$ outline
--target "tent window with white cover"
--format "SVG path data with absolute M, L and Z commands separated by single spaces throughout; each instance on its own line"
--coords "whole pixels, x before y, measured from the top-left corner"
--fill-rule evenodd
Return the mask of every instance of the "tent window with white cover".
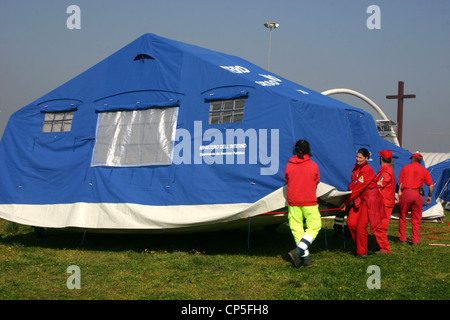
M 176 129 L 178 108 L 176 107 L 159 107 L 155 108 L 132 110 L 121 110 L 115 111 L 99 112 L 97 126 L 96 138 L 91 166 L 131 167 L 153 165 L 170 165 L 172 162 L 172 152 Z
M 45 113 L 44 121 L 42 128 L 42 132 L 67 132 L 71 131 L 72 122 L 74 114 L 74 110 L 70 111 L 56 112 L 49 112 Z
M 211 101 L 210 103 L 209 124 L 216 124 L 238 122 L 243 122 L 245 99 L 241 99 L 219 100 Z

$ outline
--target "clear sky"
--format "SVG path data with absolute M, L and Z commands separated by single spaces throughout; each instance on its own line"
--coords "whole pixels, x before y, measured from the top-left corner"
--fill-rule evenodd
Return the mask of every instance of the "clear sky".
M 391 120 L 397 121 L 397 101 L 386 99 L 386 95 L 396 95 L 398 81 L 405 81 L 405 94 L 415 94 L 417 98 L 404 100 L 403 147 L 411 151 L 430 152 L 450 152 L 450 105 L 448 96 L 450 91 L 450 0 L 339 0 L 157 0 L 39 0 L 0 0 L 0 135 L 2 135 L 8 119 L 12 113 L 81 73 L 145 33 L 150 33 L 241 57 L 264 68 L 268 66 L 269 30 L 263 26 L 265 21 L 275 21 L 281 25 L 272 32 L 270 66 L 271 72 L 319 92 L 336 88 L 348 88 L 362 93 L 379 105 Z M 68 29 L 66 23 L 71 14 L 65 12 L 70 5 L 77 5 L 81 10 L 80 29 Z M 365 102 L 349 95 L 334 95 L 333 97 L 371 112 L 375 118 L 379 118 Z M 376 5 L 380 8 L 379 20 L 374 20 L 373 12 L 366 13 L 370 5 Z M 381 29 L 368 29 L 367 20 L 380 23 Z

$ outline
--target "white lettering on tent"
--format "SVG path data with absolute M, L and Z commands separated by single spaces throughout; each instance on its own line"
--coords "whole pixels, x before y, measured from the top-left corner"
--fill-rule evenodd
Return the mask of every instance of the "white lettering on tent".
M 68 289 L 72 290 L 73 289 L 81 289 L 81 272 L 79 267 L 75 265 L 72 265 L 67 268 L 66 273 L 68 273 L 72 274 L 67 280 L 66 284 Z
M 173 151 L 173 164 L 229 164 L 261 164 L 260 175 L 272 175 L 277 174 L 279 167 L 279 129 L 257 129 L 250 128 L 245 131 L 242 129 L 225 129 L 225 138 L 222 130 L 211 128 L 203 132 L 201 121 L 194 121 L 194 136 L 192 140 L 191 132 L 183 128 L 177 129 L 176 133 L 175 144 Z M 194 141 L 194 155 L 193 160 L 191 154 L 191 142 Z M 268 141 L 270 132 L 270 143 Z M 204 142 L 209 143 L 204 145 Z
M 281 79 L 277 78 L 273 75 L 259 74 L 261 76 L 269 80 L 256 81 L 254 82 L 262 86 L 274 86 L 279 85 L 282 81 Z M 241 66 L 236 65 L 234 66 L 220 66 L 220 67 L 229 71 L 233 73 L 250 73 L 250 70 Z
M 366 24 L 367 28 L 371 30 L 376 29 L 381 29 L 381 11 L 379 6 L 377 5 L 371 5 L 367 8 L 366 13 L 369 14 L 373 14 L 367 19 Z
M 248 69 L 241 66 L 236 65 L 234 66 L 220 66 L 220 67 L 229 71 L 233 73 L 250 73 L 250 71 Z
M 260 170 L 261 175 L 275 175 L 278 171 L 279 165 L 278 161 L 279 161 L 279 129 L 273 130 L 272 128 L 271 133 L 271 141 L 270 146 L 272 146 L 270 156 L 269 153 L 267 139 L 267 130 L 260 131 L 259 138 L 259 160 L 262 165 L 271 165 L 268 167 L 262 167 Z M 276 160 L 275 162 L 272 160 Z
M 256 81 L 254 82 L 262 86 L 272 86 L 281 85 L 279 84 L 283 81 L 282 80 L 275 77 L 271 75 L 258 74 L 261 76 L 270 80 L 260 81 Z
M 302 93 L 303 94 L 309 94 L 309 92 L 299 89 L 295 91 Z
M 66 19 L 66 25 L 69 30 L 77 29 L 81 29 L 81 10 L 79 6 L 75 5 L 69 5 L 71 6 L 67 7 L 66 13 L 69 14 L 73 14 Z
M 380 289 L 381 287 L 381 276 L 380 267 L 376 265 L 369 265 L 367 269 L 367 273 L 374 273 L 367 279 L 366 284 L 368 289 Z

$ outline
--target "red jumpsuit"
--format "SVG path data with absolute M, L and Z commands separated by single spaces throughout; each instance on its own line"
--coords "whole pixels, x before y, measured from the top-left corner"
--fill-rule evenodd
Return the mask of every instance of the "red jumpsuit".
M 423 167 L 417 162 L 412 162 L 412 163 L 404 166 L 401 171 L 399 177 L 399 181 L 401 189 L 399 223 L 399 228 L 398 233 L 399 237 L 399 241 L 406 241 L 405 229 L 406 227 L 406 217 L 409 210 L 411 210 L 412 236 L 412 243 L 419 243 L 419 234 L 420 222 L 422 218 L 423 201 L 423 196 L 419 194 L 419 187 L 422 187 L 424 183 L 429 186 L 433 184 L 432 179 L 427 169 Z
M 381 196 L 376 183 L 376 174 L 366 161 L 360 165 L 355 164 L 352 172 L 351 181 L 349 188 L 352 192 L 344 202 L 346 206 L 353 200 L 353 204 L 350 209 L 347 220 L 347 225 L 354 241 L 356 245 L 356 255 L 366 254 L 368 249 L 368 232 L 367 227 L 370 222 L 370 232 L 374 232 L 380 223 L 383 210 Z
M 387 231 L 393 208 L 395 205 L 395 175 L 391 165 L 387 164 L 381 167 L 378 172 L 376 180 L 378 188 L 380 191 L 384 209 L 384 213 L 381 218 L 381 222 L 377 229 L 374 232 L 376 239 L 381 251 L 390 252 L 390 246 L 387 235 Z

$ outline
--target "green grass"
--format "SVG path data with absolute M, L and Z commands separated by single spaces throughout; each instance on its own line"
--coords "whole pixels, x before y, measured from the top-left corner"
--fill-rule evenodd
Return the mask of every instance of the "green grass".
M 0 300 L 211 300 L 446 300 L 450 299 L 450 247 L 428 245 L 428 243 L 443 243 L 450 244 L 449 240 L 430 240 L 422 237 L 420 246 L 402 245 L 397 243 L 397 221 L 391 221 L 389 232 L 392 254 L 380 256 L 371 253 L 366 261 L 354 258 L 354 246 L 351 240 L 337 240 L 332 237 L 332 221 L 323 219 L 323 228 L 310 249 L 314 267 L 294 269 L 286 253 L 293 248 L 293 239 L 286 224 L 279 226 L 275 232 L 256 227 L 234 231 L 207 232 L 191 234 L 105 234 L 87 233 L 82 245 L 83 233 L 63 230 L 46 230 L 44 239 L 36 237 L 32 228 L 0 220 Z M 77 265 L 81 271 L 81 289 L 67 289 L 67 279 L 72 275 L 66 272 L 70 265 Z M 370 265 L 379 266 L 381 274 L 381 289 L 368 289 L 367 280 L 373 274 L 366 271 Z M 426 227 L 450 230 L 448 213 L 443 223 L 421 223 Z M 373 236 L 369 236 L 369 249 L 376 250 Z M 434 235 L 448 239 L 450 233 Z M 407 235 L 412 231 L 407 223 Z M 433 231 L 421 229 L 421 233 Z

